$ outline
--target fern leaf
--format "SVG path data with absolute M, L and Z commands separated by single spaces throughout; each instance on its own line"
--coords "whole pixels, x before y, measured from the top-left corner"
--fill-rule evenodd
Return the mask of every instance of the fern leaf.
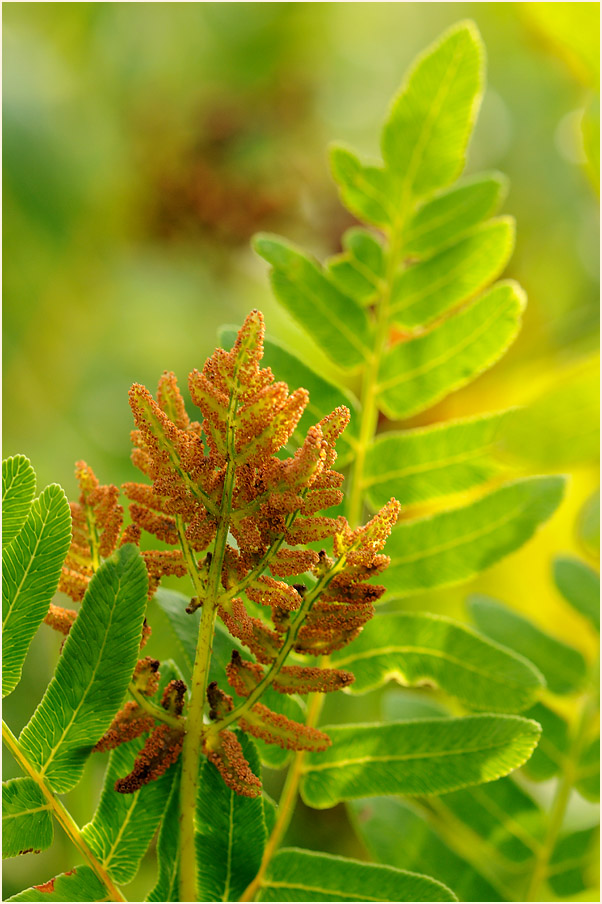
M 54 834 L 52 816 L 48 801 L 37 784 L 31 778 L 16 778 L 2 784 L 2 854 L 4 859 L 31 852 L 37 853 L 49 847 L 52 842 Z

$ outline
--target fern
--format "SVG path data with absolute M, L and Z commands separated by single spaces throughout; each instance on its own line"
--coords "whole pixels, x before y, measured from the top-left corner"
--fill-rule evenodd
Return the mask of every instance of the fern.
M 49 847 L 55 819 L 78 849 L 79 866 L 10 900 L 120 900 L 157 832 L 157 881 L 147 900 L 367 900 L 404 901 L 494 900 L 557 883 L 580 840 L 561 832 L 569 789 L 591 795 L 595 741 L 589 729 L 590 695 L 574 732 L 547 696 L 586 693 L 585 657 L 524 621 L 497 603 L 477 599 L 471 609 L 478 631 L 449 619 L 424 613 L 375 615 L 378 600 L 462 582 L 523 545 L 558 506 L 563 480 L 537 476 L 499 485 L 495 446 L 505 411 L 402 431 L 398 422 L 423 412 L 494 364 L 516 337 L 525 300 L 520 286 L 496 281 L 511 254 L 514 226 L 509 217 L 493 217 L 506 190 L 499 173 L 458 180 L 483 89 L 483 47 L 472 23 L 453 28 L 415 64 L 392 107 L 382 133 L 382 162 L 366 163 L 345 147 L 332 150 L 333 171 L 346 207 L 365 224 L 345 233 L 342 253 L 320 264 L 284 240 L 260 235 L 255 248 L 271 263 L 274 293 L 329 357 L 360 379 L 361 401 L 264 336 L 263 316 L 253 310 L 239 330 L 223 328 L 222 345 L 187 382 L 201 420 L 191 421 L 174 373 L 163 373 L 155 397 L 139 383 L 129 391 L 134 423 L 132 460 L 144 479 L 103 486 L 83 461 L 75 466 L 81 495 L 69 508 L 60 487 L 48 487 L 36 501 L 34 469 L 23 455 L 4 463 L 5 694 L 16 687 L 30 642 L 42 621 L 66 637 L 52 681 L 18 740 L 5 725 L 2 736 L 24 774 L 3 787 L 4 853 L 8 857 Z M 377 864 L 280 846 L 299 796 L 317 810 L 346 801 Z M 408 688 L 429 687 L 438 698 L 369 724 L 320 726 L 322 702 L 326 693 L 363 694 L 392 680 Z M 100 802 L 86 827 L 78 827 L 59 796 L 79 783 L 86 761 L 110 751 Z M 581 564 L 564 560 L 557 565 L 558 585 L 576 608 L 591 621 L 593 577 Z M 144 615 L 153 598 L 171 627 L 181 667 L 140 653 L 152 631 Z M 550 821 L 510 774 L 524 765 L 532 780 L 562 775 Z M 494 481 L 470 503 L 398 521 L 400 509 L 441 500 Z M 289 765 L 278 806 L 263 791 L 261 768 Z M 402 824 L 417 843 L 390 850 Z M 482 867 L 473 836 L 496 850 Z M 159 586 L 166 577 L 187 581 L 187 593 Z M 336 456 L 340 467 L 350 465 L 350 489 L 345 501 Z M 57 588 L 74 602 L 68 610 L 52 600 Z M 377 433 L 384 416 L 396 429 Z M 122 496 L 128 500 L 130 523 L 126 524 Z

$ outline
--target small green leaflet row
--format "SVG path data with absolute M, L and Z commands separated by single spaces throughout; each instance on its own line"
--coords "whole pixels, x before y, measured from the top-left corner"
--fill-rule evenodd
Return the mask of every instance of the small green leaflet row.
M 146 568 L 137 548 L 129 544 L 122 547 L 104 562 L 90 583 L 77 618 L 68 636 L 54 676 L 41 702 L 20 736 L 19 744 L 33 767 L 55 792 L 64 793 L 76 785 L 82 774 L 85 762 L 93 747 L 108 727 L 122 702 L 137 661 L 148 586 Z
M 2 556 L 3 664 L 2 697 L 12 692 L 19 682 L 24 661 L 33 637 L 48 611 L 49 604 L 57 588 L 61 570 L 71 539 L 71 518 L 68 502 L 62 489 L 56 484 L 49 485 L 34 502 L 35 474 L 29 460 L 23 456 L 16 456 L 3 461 L 3 545 Z
M 7 899 L 9 901 L 46 902 L 50 901 L 65 902 L 99 902 L 111 900 L 107 894 L 107 890 L 89 866 L 79 866 L 50 880 L 42 885 L 29 888 Z

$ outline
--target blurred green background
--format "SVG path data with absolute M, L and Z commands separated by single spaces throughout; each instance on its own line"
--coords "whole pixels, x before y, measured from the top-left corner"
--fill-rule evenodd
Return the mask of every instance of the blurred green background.
M 353 220 L 340 206 L 327 166 L 327 142 L 338 138 L 376 155 L 379 129 L 389 101 L 413 57 L 452 23 L 469 16 L 477 22 L 488 51 L 488 87 L 468 161 L 468 171 L 499 168 L 512 180 L 505 210 L 518 218 L 517 248 L 506 273 L 524 285 L 530 299 L 523 331 L 508 356 L 493 370 L 428 413 L 421 422 L 523 404 L 534 406 L 507 446 L 517 473 L 564 472 L 572 476 L 566 500 L 554 519 L 525 549 L 466 586 L 405 600 L 402 606 L 462 616 L 466 592 L 480 589 L 522 609 L 554 633 L 570 637 L 588 653 L 592 647 L 577 618 L 571 618 L 550 580 L 551 557 L 559 552 L 576 552 L 594 562 L 595 551 L 577 542 L 574 526 L 584 503 L 597 488 L 597 369 L 599 232 L 596 177 L 587 164 L 581 132 L 583 110 L 594 120 L 599 70 L 598 3 L 4 3 L 4 456 L 20 452 L 30 456 L 42 485 L 55 480 L 75 499 L 74 461 L 83 457 L 104 483 L 135 479 L 129 456 L 128 388 L 135 380 L 154 388 L 163 369 L 175 370 L 181 380 L 212 351 L 220 323 L 239 323 L 253 306 L 265 312 L 268 331 L 312 365 L 354 390 L 354 379 L 337 372 L 271 297 L 265 265 L 250 252 L 249 239 L 258 229 L 280 232 L 320 256 L 338 251 L 340 234 Z M 14 731 L 27 721 L 53 670 L 60 641 L 42 629 L 29 654 L 24 681 L 4 706 Z M 52 848 L 41 856 L 13 861 L 5 871 L 6 895 L 74 864 L 68 844 L 59 832 Z M 341 853 L 362 854 L 337 810 L 312 815 L 312 845 Z M 76 819 L 90 818 L 104 762 L 89 762 L 85 780 L 69 797 Z M 343 700 L 345 720 L 375 718 L 382 699 Z M 144 895 L 152 881 L 151 861 L 128 893 Z M 169 650 L 162 631 L 156 631 L 148 651 L 160 656 Z M 308 845 L 302 815 L 289 838 Z

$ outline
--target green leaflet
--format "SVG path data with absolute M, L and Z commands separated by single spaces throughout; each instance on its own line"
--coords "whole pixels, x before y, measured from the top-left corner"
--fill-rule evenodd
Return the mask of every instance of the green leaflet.
M 503 778 L 499 781 L 461 790 L 448 794 L 429 802 L 437 813 L 443 814 L 449 825 L 455 820 L 470 830 L 475 846 L 482 845 L 482 854 L 502 863 L 526 863 L 532 858 L 545 834 L 545 822 L 543 813 L 533 799 L 510 778 Z
M 365 310 L 350 298 L 342 293 L 319 265 L 291 244 L 275 236 L 260 234 L 254 237 L 254 250 L 272 265 L 271 280 L 275 294 L 283 305 L 291 314 L 309 333 L 317 344 L 335 363 L 344 368 L 352 368 L 365 362 L 370 353 L 370 338 L 372 329 Z
M 38 853 L 51 845 L 54 836 L 52 816 L 48 802 L 38 785 L 31 778 L 16 778 L 2 784 L 2 857 L 7 858 L 30 852 Z
M 462 491 L 486 481 L 498 472 L 500 467 L 491 456 L 492 449 L 498 437 L 501 423 L 509 412 L 499 412 L 396 433 L 386 433 L 376 439 L 367 452 L 364 473 L 364 486 L 375 509 L 381 507 L 393 496 L 404 505 L 410 505 Z
M 557 586 L 563 596 L 570 605 L 593 624 L 598 631 L 600 630 L 600 579 L 598 574 L 585 563 L 578 559 L 570 557 L 557 557 L 554 562 L 554 579 Z
M 196 836 L 197 876 L 200 901 L 236 901 L 256 875 L 260 866 L 266 838 L 262 799 L 243 797 L 227 787 L 215 766 L 205 760 L 201 770 L 196 815 L 197 832 Z M 252 741 L 241 733 L 237 733 L 244 753 L 254 773 L 259 776 L 259 757 Z
M 42 902 L 52 901 L 65 902 L 96 902 L 107 901 L 107 890 L 89 866 L 79 866 L 74 869 L 58 876 L 41 885 L 31 887 L 8 899 L 8 901 L 19 901 Z
M 82 834 L 93 852 L 115 882 L 125 884 L 132 881 L 160 822 L 170 790 L 175 771 L 173 767 L 157 780 L 150 782 L 132 794 L 122 794 L 113 790 L 116 780 L 130 773 L 133 768 L 135 757 L 144 745 L 146 735 L 120 746 L 111 752 L 101 798 L 93 820 L 82 829 Z
M 189 683 L 193 668 L 200 620 L 200 608 L 191 614 L 187 614 L 185 610 L 190 601 L 190 597 L 186 596 L 179 592 L 160 586 L 153 598 L 167 618 L 170 626 L 177 640 L 183 655 L 184 679 Z M 232 643 L 237 644 L 233 639 Z
M 453 242 L 470 229 L 495 212 L 505 198 L 508 182 L 503 174 L 495 172 L 480 175 L 465 179 L 450 189 L 440 193 L 419 208 L 407 225 L 404 234 L 404 252 L 411 256 L 423 257 Z
M 432 692 L 428 688 L 408 690 L 397 685 L 391 685 L 385 692 L 382 698 L 381 710 L 383 721 L 391 722 L 430 718 L 446 717 L 450 716 L 448 709 L 440 702 L 433 698 Z
M 598 826 L 570 833 L 559 839 L 551 858 L 548 881 L 553 891 L 558 897 L 567 898 L 578 894 L 590 886 L 595 885 L 599 862 L 599 833 Z M 589 895 L 582 900 L 594 900 Z
M 354 453 L 359 423 L 358 410 L 358 402 L 350 394 L 331 383 L 311 369 L 300 359 L 288 351 L 275 340 L 264 340 L 264 355 L 262 361 L 262 366 L 271 368 L 277 380 L 284 380 L 291 387 L 302 386 L 308 390 L 310 396 L 308 404 L 293 435 L 298 445 L 302 443 L 308 429 L 334 410 L 337 406 L 347 406 L 352 414 L 348 427 L 337 442 L 338 466 L 349 459 Z M 226 348 L 231 348 L 236 337 L 237 330 L 233 327 L 222 327 L 219 332 L 220 343 Z
M 397 344 L 382 357 L 379 378 L 380 407 L 390 419 L 407 418 L 429 408 L 444 397 L 472 380 L 498 360 L 515 338 L 520 326 L 520 318 L 526 302 L 523 290 L 513 281 L 500 282 L 484 295 L 423 335 Z
M 392 595 L 401 596 L 436 587 L 446 586 L 466 580 L 522 546 L 533 534 L 538 526 L 550 517 L 560 503 L 563 494 L 564 480 L 559 477 L 532 477 L 509 483 L 464 507 L 422 518 L 398 523 L 393 530 L 387 545 L 387 552 L 391 557 L 391 564 L 387 572 L 387 585 Z
M 362 304 L 369 304 L 382 289 L 386 271 L 386 264 L 383 246 L 373 233 L 361 228 L 355 227 L 346 231 L 341 242 L 346 252 L 331 258 L 327 261 L 328 272 L 343 292 Z
M 462 170 L 468 141 L 477 115 L 484 84 L 484 50 L 478 31 L 472 23 L 466 22 L 454 26 L 420 56 L 412 68 L 398 96 L 393 102 L 389 117 L 383 128 L 381 147 L 383 158 L 395 182 L 402 215 L 406 213 L 412 198 L 421 197 L 450 183 Z
M 541 781 L 549 779 L 558 773 L 563 764 L 563 758 L 567 754 L 569 746 L 568 726 L 565 720 L 550 708 L 541 703 L 537 703 L 524 715 L 535 720 L 542 726 L 542 735 L 539 743 L 532 756 L 523 768 L 526 774 L 535 781 Z
M 137 548 L 129 544 L 122 547 L 104 562 L 90 583 L 77 618 L 68 636 L 54 676 L 42 700 L 31 719 L 22 731 L 19 742 L 23 752 L 52 789 L 62 794 L 77 784 L 92 748 L 107 728 L 121 704 L 137 660 L 148 585 L 146 569 Z
M 180 819 L 180 776 L 181 760 L 180 758 L 170 771 L 174 774 L 165 808 L 157 843 L 158 874 L 157 883 L 149 895 L 147 900 L 157 902 L 174 902 L 179 900 L 179 861 L 178 854 Z
M 68 502 L 60 486 L 54 484 L 47 487 L 33 504 L 21 530 L 11 543 L 3 549 L 2 561 L 3 565 L 3 697 L 12 692 L 20 680 L 22 668 L 31 641 L 47 612 L 50 601 L 57 588 L 61 570 L 71 539 L 71 520 Z M 31 474 L 25 469 L 26 487 L 31 485 Z
M 543 686 L 543 679 L 527 660 L 515 656 L 496 644 L 492 644 L 470 629 L 451 619 L 434 615 L 412 613 L 408 614 L 375 616 L 350 647 L 334 654 L 332 658 L 333 666 L 352 670 L 356 679 L 349 689 L 349 693 L 365 693 L 393 679 L 405 686 L 432 684 L 474 709 L 492 712 L 518 712 L 530 706 Z
M 323 729 L 331 737 L 332 746 L 322 753 L 306 755 L 301 794 L 307 805 L 320 809 L 330 807 L 342 800 L 387 794 L 429 795 L 440 794 L 470 785 L 492 781 L 520 766 L 529 758 L 539 738 L 540 726 L 536 723 L 518 716 L 496 715 L 481 715 L 455 719 L 432 719 L 386 724 L 340 726 L 328 726 Z
M 443 314 L 474 296 L 500 275 L 512 253 L 515 233 L 514 221 L 508 216 L 486 222 L 478 226 L 454 244 L 445 248 L 426 260 L 404 270 L 398 275 L 393 284 L 391 304 L 391 314 L 393 321 L 405 327 L 426 326 Z
M 24 526 L 35 495 L 36 481 L 35 473 L 29 460 L 24 455 L 17 455 L 3 461 L 2 466 L 2 547 L 8 546 Z
M 583 797 L 592 801 L 599 801 L 600 797 L 600 738 L 598 734 L 584 749 L 579 759 L 576 787 Z
M 470 864 L 444 843 L 421 815 L 403 801 L 384 797 L 362 799 L 351 802 L 349 806 L 357 832 L 371 854 L 379 861 L 400 868 L 432 873 L 433 877 L 453 889 L 461 901 L 491 902 L 504 900 L 502 894 Z
M 557 694 L 575 693 L 583 685 L 586 675 L 586 663 L 581 653 L 572 647 L 546 633 L 527 619 L 503 605 L 483 595 L 475 595 L 469 598 L 469 611 L 479 630 L 496 641 L 528 658 L 542 673 L 551 692 Z
M 391 199 L 391 187 L 389 175 L 381 167 L 362 162 L 352 150 L 340 144 L 334 144 L 331 149 L 330 156 L 332 175 L 338 185 L 342 203 L 361 220 L 380 227 L 390 226 L 396 212 Z
M 262 884 L 261 900 L 273 902 L 294 901 L 422 901 L 453 901 L 457 899 L 450 889 L 428 877 L 386 866 L 369 864 L 349 859 L 292 848 L 280 850 L 272 860 Z

